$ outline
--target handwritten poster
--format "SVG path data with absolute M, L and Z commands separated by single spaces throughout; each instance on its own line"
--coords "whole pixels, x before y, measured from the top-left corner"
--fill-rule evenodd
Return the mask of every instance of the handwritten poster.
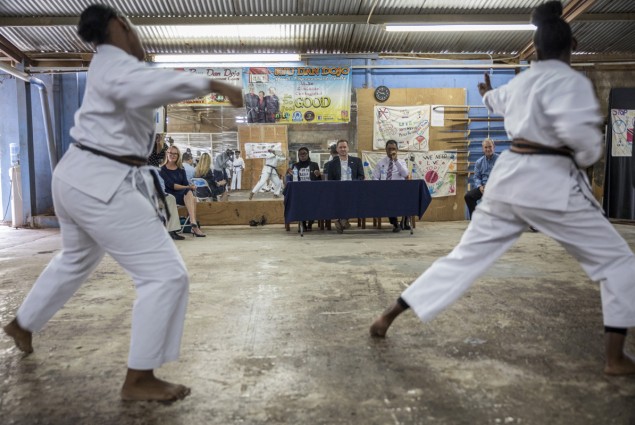
M 408 106 L 396 107 L 376 105 L 374 109 L 373 149 L 385 149 L 385 142 L 391 139 L 397 141 L 399 150 L 406 151 L 429 151 L 430 105 Z
M 611 109 L 612 141 L 612 156 L 617 157 L 622 156 L 626 156 L 630 157 L 632 152 L 633 134 L 635 115 L 635 110 L 617 109 Z
M 244 157 L 247 159 L 257 159 L 266 158 L 269 150 L 273 150 L 276 152 L 282 152 L 282 143 L 245 143 L 245 152 Z
M 414 152 L 410 152 L 400 152 L 399 158 L 405 160 L 409 171 L 409 176 L 413 179 L 423 179 L 426 183 L 432 197 L 456 196 L 456 176 L 455 172 L 457 168 L 457 153 L 454 151 L 440 151 Z M 378 161 L 386 155 L 385 152 L 362 151 L 362 159 L 366 179 L 372 179 L 372 172 Z

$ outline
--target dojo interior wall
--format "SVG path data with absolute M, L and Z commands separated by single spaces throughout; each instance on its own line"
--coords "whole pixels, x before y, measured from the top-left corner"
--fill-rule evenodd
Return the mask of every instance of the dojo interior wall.
M 373 139 L 374 109 L 375 105 L 394 106 L 439 105 L 465 105 L 466 95 L 465 89 L 459 88 L 406 88 L 402 89 L 393 89 L 387 102 L 379 103 L 374 97 L 374 89 L 357 89 L 358 126 L 358 153 L 365 151 L 373 151 Z M 454 196 L 434 197 L 423 218 L 427 221 L 442 221 L 461 220 L 465 217 L 463 197 L 465 193 L 467 185 L 466 181 L 468 164 L 467 159 L 468 155 L 465 151 L 468 143 L 461 143 L 465 138 L 462 133 L 442 133 L 442 131 L 462 129 L 466 126 L 450 126 L 451 122 L 446 120 L 446 127 L 430 127 L 429 140 L 429 150 L 433 151 L 446 150 L 458 150 L 457 165 L 456 194 Z

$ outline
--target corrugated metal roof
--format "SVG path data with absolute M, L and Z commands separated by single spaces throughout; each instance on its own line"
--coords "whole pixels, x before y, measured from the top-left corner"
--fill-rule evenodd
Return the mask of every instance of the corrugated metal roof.
M 133 22 L 154 18 L 166 18 L 165 25 L 147 24 L 137 26 L 148 53 L 266 53 L 277 52 L 326 55 L 380 53 L 388 54 L 409 53 L 487 53 L 501 55 L 515 55 L 531 41 L 531 33 L 392 33 L 384 30 L 381 20 L 403 15 L 404 19 L 429 18 L 433 16 L 473 18 L 481 14 L 529 18 L 530 11 L 545 0 L 247 0 L 111 0 L 111 4 L 130 17 Z M 0 34 L 18 49 L 28 55 L 47 53 L 53 55 L 66 52 L 89 53 L 94 49 L 81 41 L 75 32 L 74 22 L 87 4 L 87 0 L 1 0 L 0 5 Z M 574 21 L 572 27 L 579 42 L 579 51 L 595 54 L 618 54 L 635 56 L 635 17 L 613 21 Z M 201 17 L 220 19 L 239 17 L 252 21 L 280 22 L 255 27 L 250 25 L 216 26 L 204 33 L 194 27 L 189 34 L 183 24 Z M 585 14 L 635 14 L 635 0 L 597 0 Z M 46 18 L 66 18 L 66 25 L 47 25 Z M 16 25 L 3 27 L 3 19 Z

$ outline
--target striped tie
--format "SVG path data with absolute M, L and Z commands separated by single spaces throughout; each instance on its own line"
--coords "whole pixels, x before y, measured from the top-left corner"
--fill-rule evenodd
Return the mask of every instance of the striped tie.
M 391 180 L 392 179 L 393 165 L 393 161 L 391 160 L 390 159 L 389 164 L 387 171 L 387 180 Z

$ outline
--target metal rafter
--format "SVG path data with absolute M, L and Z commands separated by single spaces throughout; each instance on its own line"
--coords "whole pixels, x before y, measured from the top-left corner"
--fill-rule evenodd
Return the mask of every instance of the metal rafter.
M 582 18 L 582 14 L 592 6 L 593 6 L 596 0 L 571 0 L 563 9 L 563 19 L 569 23 L 579 17 Z M 535 48 L 532 41 L 526 47 L 521 50 L 520 57 L 521 61 L 529 58 L 535 54 Z M 583 20 L 586 22 L 590 22 L 591 21 Z M 632 14 L 625 14 L 628 15 L 634 15 Z

